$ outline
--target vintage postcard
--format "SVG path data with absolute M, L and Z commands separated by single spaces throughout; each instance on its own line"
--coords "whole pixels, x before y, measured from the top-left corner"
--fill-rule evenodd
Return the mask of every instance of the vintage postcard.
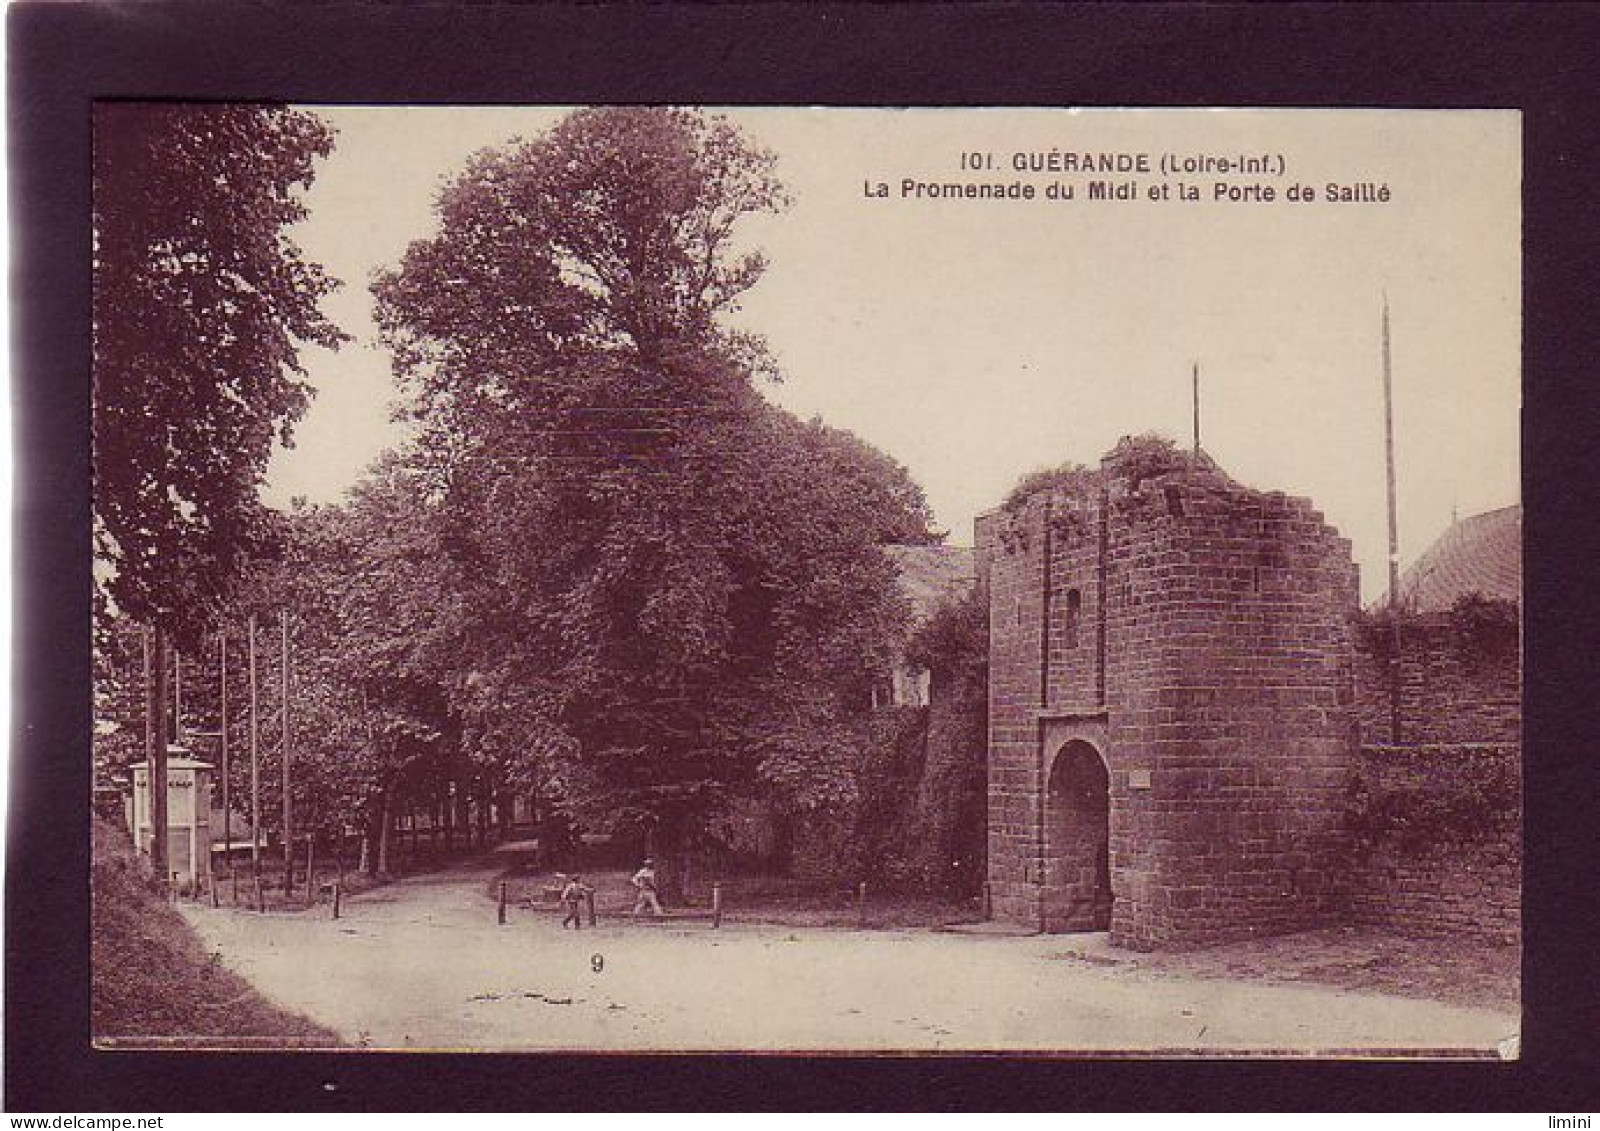
M 99 1047 L 1513 1058 L 1518 1056 L 1521 880 L 1520 117 L 1515 111 L 361 106 L 124 102 L 98 104 L 94 120 L 95 738 L 93 1033 Z

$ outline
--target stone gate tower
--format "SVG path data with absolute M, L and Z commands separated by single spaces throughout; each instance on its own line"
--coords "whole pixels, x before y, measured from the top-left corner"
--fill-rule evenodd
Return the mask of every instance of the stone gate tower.
M 977 521 L 978 561 L 990 608 L 989 887 L 994 917 L 1049 931 L 1106 929 L 1118 944 L 1142 948 L 1194 946 L 1325 923 L 1331 914 L 1342 807 L 1356 760 L 1351 622 L 1359 596 L 1350 547 L 1306 500 L 1252 490 L 1230 480 L 1204 455 L 1193 457 L 1142 443 L 1120 445 L 1096 470 L 1065 475 Z

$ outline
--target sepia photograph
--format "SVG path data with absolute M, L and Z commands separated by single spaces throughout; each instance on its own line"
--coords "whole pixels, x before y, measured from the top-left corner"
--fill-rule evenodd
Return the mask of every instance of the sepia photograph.
M 1522 116 L 1514 110 L 369 105 L 101 100 L 93 111 L 93 734 L 90 1032 L 97 1049 L 1518 1059 L 1522 1026 Z

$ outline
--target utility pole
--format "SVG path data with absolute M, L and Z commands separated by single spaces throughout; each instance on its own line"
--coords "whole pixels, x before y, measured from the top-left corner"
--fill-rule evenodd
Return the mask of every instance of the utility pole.
M 1197 457 L 1201 452 L 1200 432 L 1200 404 L 1198 362 L 1194 362 L 1192 373 L 1192 407 L 1193 429 L 1193 447 L 1194 453 Z
M 249 692 L 249 731 L 251 810 L 252 862 L 259 878 L 260 836 L 259 754 L 258 690 L 256 660 L 256 614 L 252 612 L 248 619 L 247 659 Z
M 174 648 L 173 653 L 174 658 L 173 667 L 173 742 L 178 745 L 183 745 L 185 736 L 184 731 L 182 703 L 182 657 L 181 650 Z
M 1399 602 L 1399 560 L 1397 526 L 1396 481 L 1393 416 L 1389 304 L 1385 292 L 1383 300 L 1382 321 L 1382 359 L 1385 423 L 1387 486 L 1389 606 L 1397 610 Z
M 159 891 L 166 892 L 169 883 L 167 750 L 169 733 L 167 686 L 166 637 L 158 623 L 152 629 L 151 671 L 154 677 L 148 704 L 152 719 L 152 736 L 151 757 L 148 776 L 151 829 L 150 862 Z
M 142 671 L 145 712 L 145 750 L 147 770 L 154 760 L 154 714 L 150 709 L 153 693 L 152 638 L 150 627 L 144 624 L 140 629 L 142 652 Z
M 231 852 L 231 773 L 229 743 L 227 657 L 227 625 L 221 624 L 218 633 L 220 690 L 219 703 L 219 724 L 221 779 L 221 798 L 225 855 L 234 889 L 234 898 L 237 903 L 237 879 Z
M 281 750 L 282 772 L 282 828 L 285 874 L 285 893 L 291 892 L 293 884 L 293 844 L 291 818 L 291 739 L 292 735 L 290 719 L 290 664 L 288 612 L 280 609 L 281 663 Z
M 1391 742 L 1397 745 L 1402 741 L 1401 713 L 1402 699 L 1401 609 L 1399 587 L 1399 569 L 1393 415 L 1392 378 L 1389 306 L 1386 292 L 1383 296 L 1382 321 L 1382 358 L 1387 485 L 1389 610 L 1392 629 L 1393 661 L 1391 687 Z

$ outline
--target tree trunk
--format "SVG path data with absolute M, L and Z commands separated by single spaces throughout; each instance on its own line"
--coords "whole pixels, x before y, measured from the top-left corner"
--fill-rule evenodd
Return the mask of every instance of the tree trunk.
M 470 793 L 468 783 L 457 780 L 453 798 L 455 823 L 461 835 L 463 849 L 471 849 L 471 828 Z
M 572 839 L 570 824 L 562 814 L 549 807 L 541 806 L 536 828 L 540 846 L 540 856 L 545 867 L 565 868 L 571 863 Z
M 772 841 L 771 850 L 767 862 L 768 867 L 783 875 L 791 874 L 793 858 L 794 822 L 790 814 L 774 810 L 771 816 Z
M 488 848 L 489 810 L 487 784 L 484 779 L 479 778 L 475 801 L 477 812 L 478 849 L 482 851 Z
M 655 824 L 649 841 L 656 868 L 658 894 L 664 906 L 679 906 L 683 905 L 687 873 L 684 832 L 680 818 L 661 817 Z
M 151 830 L 150 855 L 151 868 L 159 890 L 165 892 L 169 884 L 168 833 L 168 787 L 167 754 L 169 731 L 167 716 L 167 643 L 165 631 L 157 624 L 152 634 L 150 697 L 146 707 L 151 713 L 151 748 L 149 752 L 148 796 Z
M 391 827 L 393 820 L 390 791 L 386 789 L 381 796 L 380 813 L 377 834 L 376 876 L 386 878 L 390 871 L 390 853 Z

